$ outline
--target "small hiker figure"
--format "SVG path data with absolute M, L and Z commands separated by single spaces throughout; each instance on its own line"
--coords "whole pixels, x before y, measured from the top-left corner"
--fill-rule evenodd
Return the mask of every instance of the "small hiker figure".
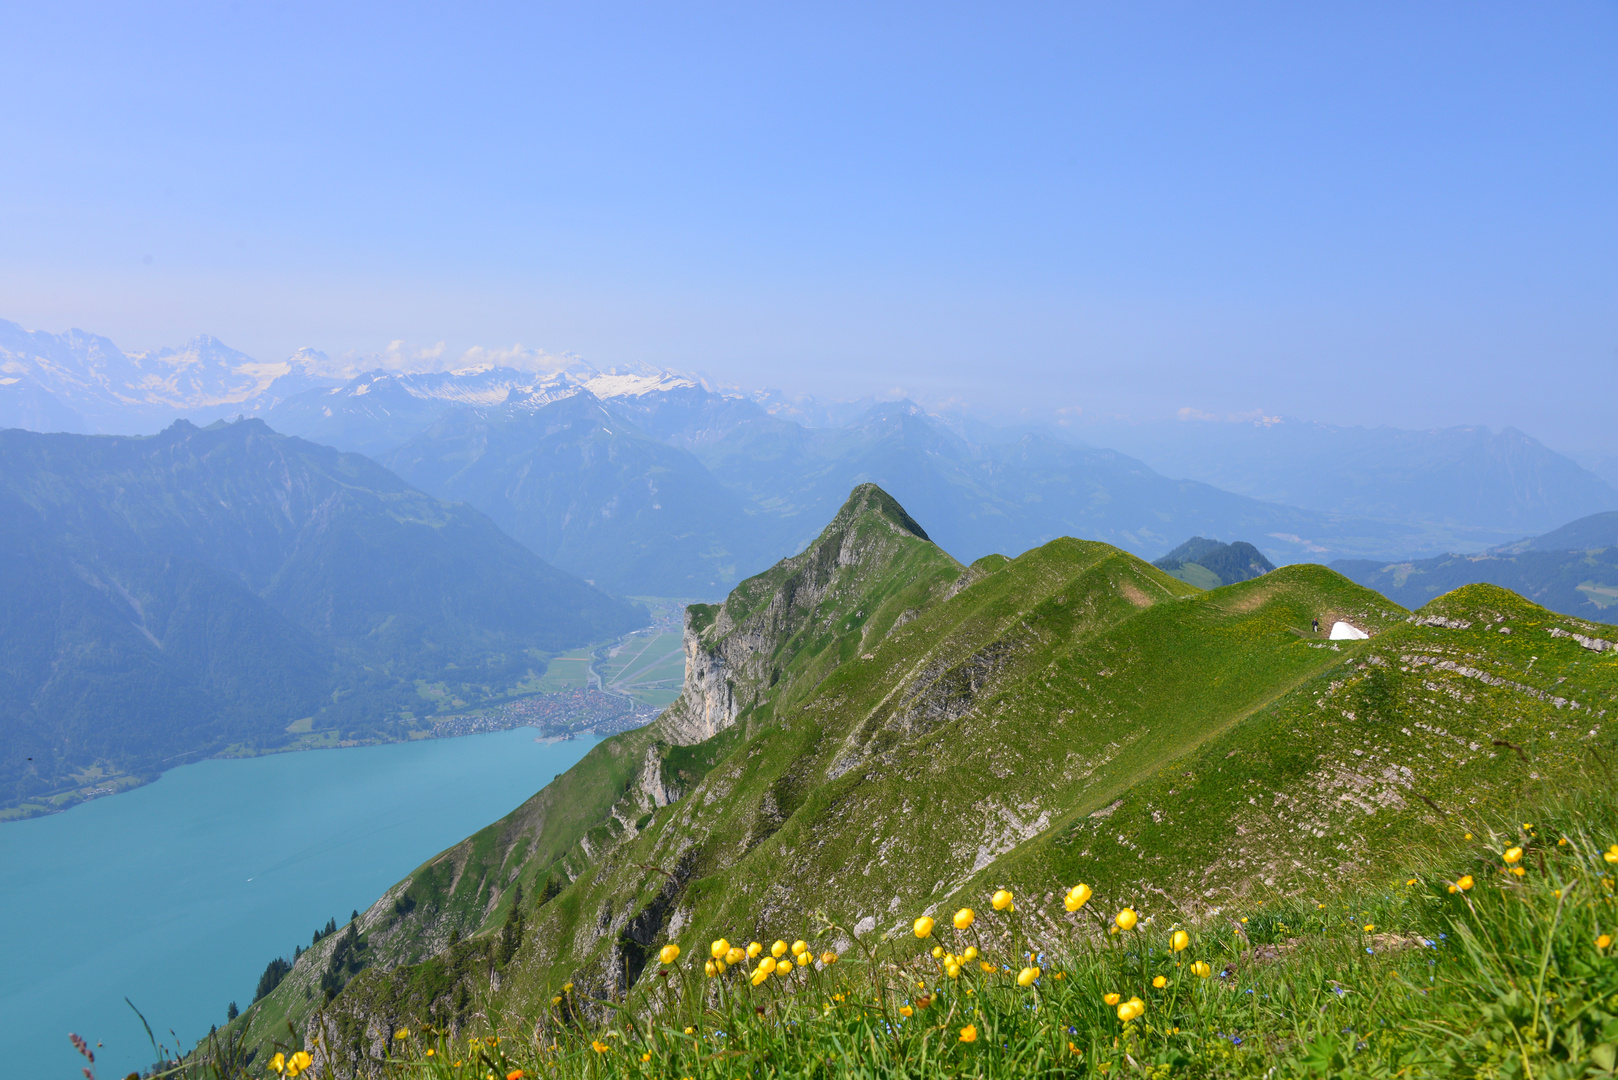
M 1320 629 L 1319 622 L 1318 618 L 1312 620 L 1313 633 L 1314 632 L 1318 634 Z

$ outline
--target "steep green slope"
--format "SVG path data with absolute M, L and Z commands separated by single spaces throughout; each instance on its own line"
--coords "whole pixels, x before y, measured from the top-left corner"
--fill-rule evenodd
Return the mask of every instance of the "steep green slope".
M 358 1066 L 396 1022 L 464 1022 L 478 1006 L 541 1013 L 564 981 L 599 999 L 634 993 L 646 959 L 661 943 L 808 934 L 830 917 L 829 945 L 847 947 L 848 935 L 901 930 L 920 912 L 941 913 L 1009 884 L 1036 933 L 1072 880 L 1090 880 L 1107 904 L 1129 902 L 1162 915 L 1202 914 L 1255 887 L 1291 890 L 1364 872 L 1414 825 L 1460 828 L 1473 799 L 1506 798 L 1517 774 L 1577 784 L 1591 744 L 1610 745 L 1618 672 L 1607 654 L 1579 644 L 1604 635 L 1499 592 L 1457 595 L 1413 623 L 1404 609 L 1320 566 L 1290 566 L 1238 585 L 1201 592 L 1108 545 L 1062 538 L 1013 560 L 991 555 L 963 573 L 882 493 L 866 486 L 806 553 L 739 587 L 725 605 L 689 610 L 687 693 L 650 729 L 591 755 L 568 782 L 600 785 L 590 812 L 622 793 L 592 827 L 579 817 L 502 848 L 491 837 L 515 834 L 515 816 L 440 857 L 360 918 L 380 956 L 426 955 L 442 940 L 442 922 L 397 911 L 392 898 L 457 861 L 467 939 L 424 964 L 363 970 L 320 1019 L 338 1072 Z M 269 1001 L 266 1017 L 294 1008 L 326 960 L 313 955 Z M 1372 634 L 1365 642 L 1329 642 L 1309 627 L 1346 619 Z
M 1161 558 L 1153 561 L 1153 565 L 1179 579 L 1202 588 L 1210 588 L 1246 581 L 1274 570 L 1275 566 L 1254 546 L 1243 541 L 1228 544 L 1198 536 L 1190 539 Z
M 442 683 L 469 701 L 518 681 L 548 653 L 607 638 L 640 624 L 645 614 L 545 564 L 474 510 L 431 498 L 365 458 L 275 434 L 257 420 L 199 429 L 182 420 L 156 436 L 141 438 L 0 432 L 0 805 L 46 808 L 86 785 L 150 775 L 163 766 L 230 748 L 262 749 L 287 743 L 291 724 L 349 739 L 373 735 L 378 724 L 426 710 L 417 682 Z

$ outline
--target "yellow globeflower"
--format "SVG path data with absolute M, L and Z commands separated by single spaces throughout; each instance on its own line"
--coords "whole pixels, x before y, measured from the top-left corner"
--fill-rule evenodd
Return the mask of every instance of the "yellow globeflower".
M 996 969 L 994 965 L 986 961 L 980 961 L 980 969 L 986 973 L 993 973 Z
M 760 965 L 752 974 L 750 980 L 753 986 L 759 986 L 767 980 L 771 972 Z
M 1081 882 L 1070 889 L 1064 900 L 1064 905 L 1068 911 L 1073 912 L 1083 907 L 1093 895 L 1093 889 L 1086 884 Z
M 1610 864 L 1618 864 L 1618 844 L 1614 844 L 1603 853 L 1604 860 Z
M 923 916 L 916 919 L 913 925 L 913 929 L 915 936 L 919 939 L 925 939 L 931 935 L 935 923 L 933 919 L 927 916 Z
M 965 1043 L 971 1043 L 976 1041 L 978 1036 L 977 1028 L 973 1025 L 968 1025 L 961 1028 L 959 1032 L 959 1041 Z
M 1115 918 L 1115 922 L 1119 928 L 1126 931 L 1131 929 L 1138 923 L 1138 915 L 1131 909 L 1127 907 L 1119 911 Z
M 737 947 L 731 947 L 723 958 L 723 964 L 733 966 L 742 962 L 747 958 L 747 954 L 744 949 Z
M 1520 861 L 1523 855 L 1523 848 L 1519 846 L 1513 846 L 1505 851 L 1502 856 L 1503 860 L 1508 864 L 1514 864 Z
M 674 943 L 669 943 L 662 948 L 659 953 L 659 959 L 665 965 L 674 963 L 680 954 L 680 947 Z
M 710 950 L 711 957 L 716 960 L 724 958 L 731 949 L 730 943 L 722 938 L 712 942 Z
M 712 960 L 707 960 L 704 965 L 704 971 L 706 976 L 711 978 L 716 976 L 720 972 L 716 966 L 716 962 Z M 553 1004 L 560 1000 L 554 998 Z
M 1120 994 L 1116 993 L 1108 993 L 1102 996 L 1104 1003 L 1110 1006 L 1117 1005 L 1122 999 Z
M 764 951 L 764 947 L 761 943 L 754 941 L 748 945 L 746 951 L 748 958 L 756 958 Z
M 1171 936 L 1171 947 L 1173 951 L 1178 952 L 1184 951 L 1190 945 L 1190 939 L 1188 933 L 1182 930 L 1177 930 Z
M 797 955 L 797 967 L 807 967 L 811 965 L 813 961 L 813 955 L 806 951 Z
M 1002 889 L 995 892 L 992 897 L 992 905 L 996 911 L 1014 910 L 1013 901 L 1014 900 L 1012 892 L 1008 890 Z
M 794 956 L 798 956 L 808 952 L 808 945 L 802 940 L 796 940 L 791 947 L 791 951 Z
M 403 1040 L 409 1038 L 410 1032 L 408 1028 L 401 1028 L 395 1032 L 393 1036 L 395 1040 Z
M 1212 972 L 1211 965 L 1204 961 L 1199 960 L 1192 963 L 1190 970 L 1195 975 L 1201 978 L 1207 978 L 1211 976 Z
M 945 973 L 949 978 L 954 979 L 959 977 L 961 970 L 961 966 L 957 963 L 945 963 Z
M 1525 876 L 1526 870 L 1521 866 L 1515 866 L 1511 868 L 1511 873 L 1519 877 Z
M 1165 976 L 1159 975 L 1153 979 L 1152 984 L 1154 988 L 1161 989 L 1167 985 L 1167 980 Z
M 828 950 L 822 953 L 820 958 L 823 965 L 830 965 L 836 963 L 839 957 L 836 952 Z
M 285 1055 L 281 1052 L 277 1052 L 270 1060 L 268 1064 L 268 1068 L 278 1073 L 284 1072 L 285 1064 Z
M 957 930 L 966 930 L 972 925 L 975 919 L 975 914 L 971 908 L 961 908 L 953 916 L 953 924 Z
M 936 959 L 943 959 L 945 952 L 942 946 L 935 946 L 931 951 L 931 955 Z
M 974 946 L 969 946 L 962 952 L 962 960 L 968 962 L 977 959 L 979 955 L 978 949 Z
M 301 1050 L 294 1053 L 287 1059 L 285 1075 L 294 1078 L 312 1066 L 313 1061 L 312 1057 L 308 1052 Z
M 1604 950 L 1610 946 L 1612 942 L 1611 935 L 1603 934 L 1596 937 L 1595 944 L 1598 950 Z
M 1456 887 L 1462 891 L 1470 890 L 1475 884 L 1471 875 L 1464 875 L 1455 882 Z
M 770 948 L 771 957 L 778 958 L 787 953 L 789 949 L 787 943 L 781 940 L 777 940 Z
M 767 974 L 773 973 L 777 965 L 775 957 L 764 957 L 759 963 L 758 970 L 762 970 Z
M 1026 987 L 1030 986 L 1040 977 L 1041 969 L 1035 965 L 1022 968 L 1017 977 L 1017 982 L 1019 986 Z
M 1120 1020 L 1127 1023 L 1140 1017 L 1146 1011 L 1144 1003 L 1138 998 L 1132 998 L 1128 1001 L 1122 1002 L 1117 1009 L 1117 1015 Z

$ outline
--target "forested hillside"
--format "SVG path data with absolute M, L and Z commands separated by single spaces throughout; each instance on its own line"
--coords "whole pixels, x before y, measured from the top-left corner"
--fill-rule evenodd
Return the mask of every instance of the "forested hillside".
M 85 791 L 120 785 L 210 753 L 270 749 L 306 732 L 338 741 L 369 737 L 430 708 L 417 686 L 436 683 L 468 699 L 495 693 L 544 664 L 544 656 L 638 626 L 644 613 L 548 565 L 472 508 L 443 503 L 408 486 L 371 460 L 280 435 L 251 420 L 201 429 L 183 421 L 146 438 L 0 432 L 0 807 L 50 808 Z

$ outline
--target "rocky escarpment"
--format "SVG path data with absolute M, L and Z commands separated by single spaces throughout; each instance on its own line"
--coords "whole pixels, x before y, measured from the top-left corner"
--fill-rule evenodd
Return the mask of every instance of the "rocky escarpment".
M 677 746 L 703 742 L 736 723 L 743 713 L 790 689 L 781 683 L 808 676 L 817 684 L 832 668 L 914 614 L 916 603 L 943 598 L 965 570 L 932 544 L 923 528 L 892 498 L 874 484 L 860 485 L 824 532 L 805 551 L 741 585 L 720 605 L 692 605 L 686 612 L 684 635 L 686 670 L 683 694 L 657 722 L 660 737 Z M 905 581 L 899 565 L 916 558 L 951 564 L 934 596 L 912 597 L 901 607 L 891 603 Z

